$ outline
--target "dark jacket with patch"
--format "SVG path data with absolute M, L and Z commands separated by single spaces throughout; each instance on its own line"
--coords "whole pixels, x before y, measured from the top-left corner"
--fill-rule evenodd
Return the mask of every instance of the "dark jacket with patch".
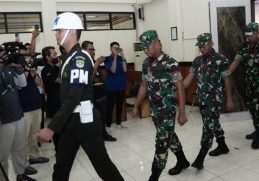
M 58 112 L 57 112 L 48 126 L 49 128 L 58 133 L 59 133 L 66 129 L 69 129 L 69 127 L 78 127 L 78 131 L 82 131 L 88 138 L 95 137 L 96 139 L 96 135 L 100 135 L 101 131 L 101 127 L 100 116 L 93 107 L 94 119 L 93 123 L 82 124 L 80 121 L 79 113 L 72 113 L 78 104 L 79 105 L 81 101 L 88 100 L 93 101 L 93 88 L 92 84 L 93 66 L 91 61 L 87 55 L 81 51 L 81 48 L 79 44 L 76 44 L 71 50 L 68 54 L 67 59 L 63 64 L 61 70 L 61 75 L 60 96 L 61 103 L 62 105 Z

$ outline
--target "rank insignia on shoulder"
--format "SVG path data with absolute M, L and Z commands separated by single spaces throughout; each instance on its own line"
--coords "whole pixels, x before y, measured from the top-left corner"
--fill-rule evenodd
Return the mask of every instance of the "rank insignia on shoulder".
M 76 66 L 79 68 L 83 68 L 85 63 L 84 60 L 80 59 L 76 60 Z

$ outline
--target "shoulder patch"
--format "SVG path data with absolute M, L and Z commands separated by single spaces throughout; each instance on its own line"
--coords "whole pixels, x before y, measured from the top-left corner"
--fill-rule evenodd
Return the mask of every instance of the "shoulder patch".
M 76 63 L 77 68 L 83 68 L 84 67 L 85 61 L 82 59 L 78 59 L 77 58 Z

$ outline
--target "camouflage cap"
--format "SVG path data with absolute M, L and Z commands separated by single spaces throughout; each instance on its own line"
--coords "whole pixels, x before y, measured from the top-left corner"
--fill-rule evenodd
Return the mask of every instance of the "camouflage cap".
M 140 42 L 140 45 L 142 49 L 149 47 L 154 40 L 158 39 L 158 36 L 156 30 L 147 30 L 149 31 L 145 31 L 142 35 L 141 34 L 139 38 Z
M 252 22 L 250 23 L 246 26 L 245 33 L 245 35 L 252 35 L 258 31 L 258 23 Z
M 197 45 L 200 49 L 201 48 L 205 46 L 206 46 L 209 41 L 212 41 L 212 35 L 209 33 L 204 33 L 200 34 L 197 38 L 197 40 L 196 47 Z

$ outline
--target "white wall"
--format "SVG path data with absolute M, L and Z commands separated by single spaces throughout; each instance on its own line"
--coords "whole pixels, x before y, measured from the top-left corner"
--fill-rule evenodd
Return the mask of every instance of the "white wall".
M 97 50 L 95 55 L 105 55 L 109 54 L 109 43 L 112 41 L 118 41 L 124 49 L 129 62 L 134 62 L 133 43 L 137 41 L 140 34 L 149 29 L 156 29 L 163 45 L 163 50 L 178 61 L 192 61 L 199 53 L 199 52 L 196 46 L 196 37 L 201 33 L 206 32 L 210 32 L 209 7 L 209 2 L 213 0 L 129 0 L 47 0 L 0 0 L 1 12 L 8 11 L 42 11 L 42 15 L 44 26 L 44 33 L 42 33 L 38 39 L 36 51 L 41 50 L 41 48 L 47 45 L 56 45 L 54 34 L 51 30 L 53 21 L 56 15 L 56 11 L 102 11 L 125 12 L 134 12 L 139 6 L 143 5 L 145 20 L 139 20 L 136 14 L 137 26 L 137 30 L 131 30 L 99 31 L 84 31 L 82 34 L 81 41 L 86 40 L 94 41 Z M 174 41 L 171 40 L 171 35 L 170 28 L 176 26 L 178 31 L 178 40 Z M 14 40 L 14 35 L 0 35 L 0 43 L 6 41 Z M 21 34 L 21 41 L 26 42 L 30 40 L 30 34 Z M 256 15 L 258 18 L 258 4 L 256 4 Z M 137 5 L 135 3 L 143 3 Z M 259 21 L 257 17 L 257 22 Z
M 259 1 L 255 1 L 255 22 L 259 23 Z
M 209 0 L 199 0 L 199 2 L 191 0 L 158 0 L 150 3 L 144 4 L 144 8 L 145 20 L 138 23 L 140 32 L 144 31 L 151 28 L 156 29 L 162 42 L 164 51 L 173 57 L 178 61 L 193 61 L 195 56 L 199 55 L 199 51 L 195 45 L 196 43 L 196 37 L 201 33 L 206 32 L 210 32 L 209 13 Z M 178 40 L 174 41 L 171 40 L 171 35 L 170 28 L 177 26 L 178 34 Z
M 48 45 L 57 46 L 55 38 L 55 32 L 51 31 L 54 19 L 55 19 L 57 11 L 95 11 L 118 12 L 133 12 L 135 11 L 132 4 L 136 3 L 136 0 L 74 0 L 72 1 L 64 0 L 5 0 L 0 0 L 0 12 L 27 12 L 40 11 L 42 12 L 42 16 L 44 32 L 40 35 L 37 41 L 36 51 L 40 52 L 43 47 Z M 118 41 L 121 45 L 125 52 L 126 57 L 129 62 L 134 62 L 133 44 L 136 40 L 136 30 L 114 30 L 110 31 L 83 31 L 82 34 L 80 43 L 85 40 L 94 41 L 97 51 L 96 52 L 96 56 L 103 55 L 108 55 L 110 52 L 109 48 L 109 44 L 113 41 Z M 0 34 L 0 43 L 11 41 L 14 41 L 14 34 Z M 24 33 L 19 35 L 22 42 L 30 42 L 31 37 L 31 33 Z

